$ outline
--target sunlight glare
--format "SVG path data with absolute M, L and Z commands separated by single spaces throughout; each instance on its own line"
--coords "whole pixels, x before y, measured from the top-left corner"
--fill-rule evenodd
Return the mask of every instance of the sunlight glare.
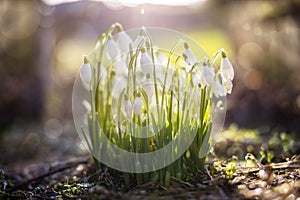
M 207 0 L 114 0 L 115 3 L 119 3 L 122 5 L 126 6 L 131 7 L 144 4 L 162 5 L 173 6 L 186 6 L 198 3 L 202 3 Z M 79 1 L 81 0 L 41 0 L 48 5 L 58 5 L 63 3 L 67 3 Z M 90 1 L 95 1 L 109 3 L 109 1 L 103 0 L 92 0 Z

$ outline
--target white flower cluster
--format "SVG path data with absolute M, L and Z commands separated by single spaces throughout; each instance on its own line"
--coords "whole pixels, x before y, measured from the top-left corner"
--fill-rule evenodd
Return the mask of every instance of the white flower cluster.
M 184 89 L 188 83 L 186 79 L 190 73 L 193 87 L 204 87 L 211 88 L 212 94 L 219 98 L 231 93 L 232 87 L 232 81 L 234 77 L 234 70 L 224 51 L 220 51 L 222 56 L 221 63 L 219 68 L 213 66 L 208 59 L 200 60 L 192 51 L 187 43 L 182 43 L 183 51 L 177 55 L 182 62 L 175 63 L 170 61 L 170 57 L 167 57 L 168 53 L 158 49 L 154 50 L 145 34 L 145 30 L 142 30 L 134 40 L 118 25 L 118 33 L 116 36 L 108 35 L 104 48 L 104 55 L 110 67 L 112 66 L 113 75 L 109 78 L 109 68 L 103 68 L 100 73 L 105 74 L 104 83 L 111 80 L 112 88 L 112 98 L 119 100 L 122 95 L 123 111 L 128 118 L 132 118 L 134 114 L 141 115 L 146 105 L 156 100 L 155 104 L 161 104 L 161 101 L 157 102 L 157 99 L 161 100 L 161 95 L 167 94 L 172 89 L 179 86 L 181 93 L 177 95 L 182 95 Z M 85 62 L 82 66 L 80 74 L 81 79 L 85 85 L 90 85 L 92 78 L 92 68 L 89 62 Z M 179 75 L 181 77 L 174 78 L 176 69 L 180 70 Z M 176 65 L 182 65 L 177 68 Z M 146 96 L 142 95 L 143 91 Z
M 221 50 L 222 58 L 220 67 L 218 71 L 216 73 L 216 68 L 212 66 L 208 66 L 208 63 L 204 61 L 202 63 L 197 60 L 195 55 L 192 52 L 187 43 L 185 43 L 185 51 L 183 55 L 184 58 L 187 66 L 188 66 L 187 69 L 191 69 L 193 65 L 193 68 L 194 66 L 192 78 L 195 85 L 201 85 L 208 86 L 212 87 L 212 91 L 215 96 L 217 97 L 222 96 L 220 97 L 226 96 L 227 93 L 230 94 L 232 90 L 232 85 L 233 87 L 232 81 L 234 77 L 234 70 L 232 65 L 228 58 L 223 50 Z

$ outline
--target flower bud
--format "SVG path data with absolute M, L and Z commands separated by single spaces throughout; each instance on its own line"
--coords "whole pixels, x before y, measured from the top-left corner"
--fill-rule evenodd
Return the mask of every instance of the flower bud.
M 184 57 L 187 64 L 188 65 L 193 65 L 197 62 L 197 58 L 195 56 L 192 52 L 187 43 L 184 43 L 185 50 L 184 53 Z
M 223 58 L 222 57 L 220 68 L 221 76 L 223 80 L 223 81 L 227 82 L 228 81 L 232 81 L 234 77 L 234 71 L 233 67 L 231 63 L 227 57 Z
M 106 53 L 109 60 L 116 58 L 119 54 L 118 48 L 114 40 L 110 37 L 109 38 L 108 42 L 107 40 L 106 49 Z
M 219 78 L 218 76 L 215 80 L 215 81 L 212 87 L 212 91 L 214 95 L 218 98 L 220 96 L 222 97 L 226 95 L 226 93 L 224 87 L 221 83 Z
M 205 80 L 207 86 L 208 85 L 213 85 L 214 83 L 214 77 L 215 75 L 214 68 L 206 66 L 203 67 L 202 75 Z
M 129 45 L 132 44 L 132 40 L 128 35 L 126 32 L 123 31 L 119 33 L 118 36 L 118 43 L 121 51 L 124 52 L 129 52 Z
M 124 60 L 124 59 L 121 58 L 117 60 L 115 66 L 115 68 L 116 74 L 123 75 L 127 76 L 128 72 L 127 66 Z
M 125 100 L 125 112 L 128 118 L 131 118 L 132 116 L 132 105 L 129 99 Z
M 224 90 L 225 88 L 226 93 L 231 94 L 233 85 L 231 81 L 226 81 L 228 82 L 223 82 Z
M 90 64 L 86 63 L 84 63 L 81 68 L 80 75 L 80 77 L 86 87 L 88 87 L 90 83 L 92 76 L 91 68 Z
M 143 39 L 144 41 L 144 37 L 145 38 L 143 34 L 145 33 L 143 32 L 142 30 L 136 38 L 134 42 L 133 43 L 133 50 L 136 50 L 139 45 L 142 41 Z
M 136 97 L 134 101 L 133 107 L 135 114 L 140 115 L 142 112 L 142 101 L 141 97 Z

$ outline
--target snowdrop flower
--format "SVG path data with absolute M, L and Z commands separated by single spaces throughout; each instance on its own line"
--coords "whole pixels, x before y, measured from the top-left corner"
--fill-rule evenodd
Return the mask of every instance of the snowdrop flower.
M 204 84 L 207 85 L 213 85 L 214 83 L 214 77 L 215 75 L 214 68 L 206 66 L 204 66 L 202 70 L 202 76 L 204 79 L 206 83 Z
M 192 75 L 192 80 L 195 86 L 200 85 L 198 84 L 202 85 L 206 85 L 206 81 L 203 75 L 203 66 L 201 66 L 199 70 L 194 71 Z
M 106 53 L 108 60 L 110 60 L 116 58 L 119 54 L 118 46 L 117 45 L 113 39 L 112 39 L 110 35 L 108 42 L 107 40 L 106 49 Z
M 126 32 L 122 31 L 120 33 L 119 31 L 118 38 L 118 43 L 121 51 L 124 52 L 129 52 L 129 48 L 130 44 L 132 44 L 133 41 L 132 40 L 128 35 Z
M 141 30 L 139 34 L 133 43 L 133 50 L 136 50 L 139 45 L 142 41 L 143 40 L 145 39 L 144 34 L 143 30 L 142 32 Z
M 115 98 L 119 98 L 120 95 L 125 88 L 126 88 L 127 84 L 127 79 L 123 76 L 114 76 L 112 81 L 113 85 L 112 96 Z
M 132 111 L 133 107 L 129 99 L 128 99 L 126 100 L 125 101 L 125 112 L 128 118 L 131 118 L 132 116 Z
M 228 81 L 232 81 L 234 77 L 234 70 L 232 65 L 228 58 L 227 58 L 225 53 L 223 51 L 222 54 L 222 58 L 220 67 L 221 75 L 222 79 L 226 82 Z
M 149 73 L 149 74 L 153 72 L 153 62 L 149 55 L 144 48 L 143 50 L 142 48 L 142 52 L 140 61 L 140 65 L 143 72 L 147 74 Z
M 90 83 L 92 76 L 91 68 L 90 64 L 86 63 L 84 63 L 81 68 L 80 75 L 81 80 L 82 80 L 85 87 L 89 88 Z
M 226 95 L 226 93 L 224 87 L 221 83 L 219 78 L 218 76 L 215 80 L 214 84 L 212 86 L 212 91 L 214 95 L 218 98 L 220 96 L 222 97 Z
M 228 82 L 223 82 L 224 90 L 225 88 L 226 93 L 231 94 L 233 85 L 231 81 L 226 81 Z
M 188 64 L 186 65 L 194 65 L 197 61 L 197 59 L 190 49 L 188 44 L 186 43 L 184 43 L 184 46 L 185 50 L 183 55 L 184 55 L 186 63 Z
M 142 112 L 142 101 L 141 96 L 140 98 L 139 96 L 135 98 L 133 106 L 133 111 L 134 109 L 135 114 L 140 115 Z
M 119 58 L 116 62 L 115 67 L 116 74 L 127 76 L 128 75 L 128 71 L 127 66 L 123 58 Z

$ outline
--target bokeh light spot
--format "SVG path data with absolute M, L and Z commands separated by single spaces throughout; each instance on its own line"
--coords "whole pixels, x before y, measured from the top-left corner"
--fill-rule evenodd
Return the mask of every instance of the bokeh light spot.
M 59 137 L 63 132 L 63 127 L 61 123 L 56 119 L 49 119 L 45 124 L 44 131 L 46 132 L 44 132 L 46 136 L 52 139 L 55 139 Z
M 251 70 L 249 70 L 246 74 L 244 78 L 244 82 L 247 88 L 251 89 L 252 90 L 257 90 L 261 89 L 263 80 L 262 74 L 258 71 L 253 69 Z
M 261 60 L 264 56 L 264 51 L 262 47 L 258 44 L 254 42 L 250 42 L 242 45 L 239 49 L 237 58 L 240 65 L 246 69 L 252 68 L 256 63 L 260 63 Z

